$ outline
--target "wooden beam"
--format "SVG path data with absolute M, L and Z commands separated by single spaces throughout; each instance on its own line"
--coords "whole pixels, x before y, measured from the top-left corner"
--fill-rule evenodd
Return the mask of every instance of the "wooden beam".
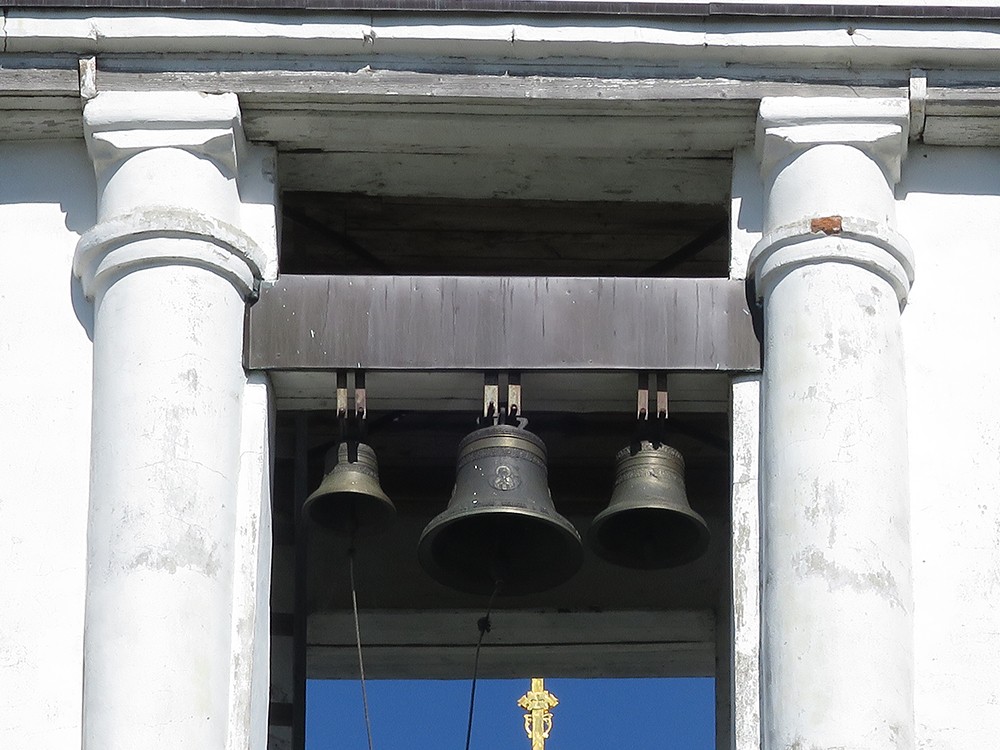
M 491 633 L 484 640 L 479 676 L 490 678 L 526 677 L 540 669 L 548 676 L 571 677 L 639 677 L 706 676 L 714 674 L 715 620 L 712 611 L 663 610 L 659 611 L 559 612 L 501 610 L 493 612 Z M 470 677 L 472 651 L 478 634 L 476 623 L 482 612 L 469 610 L 432 612 L 394 611 L 361 611 L 360 618 L 367 676 L 378 679 L 392 678 L 453 679 Z M 311 679 L 354 677 L 357 671 L 357 655 L 352 615 L 348 612 L 326 612 L 312 615 L 309 628 L 309 675 Z
M 262 289 L 259 301 L 250 309 L 247 368 L 282 371 L 357 368 L 373 370 L 623 370 L 752 371 L 760 368 L 759 346 L 753 330 L 743 282 L 726 279 L 394 276 L 290 276 Z
M 380 371 L 367 374 L 368 406 L 372 412 L 391 412 L 396 410 L 476 413 L 482 406 L 482 373 L 474 371 L 423 372 Z M 542 411 L 591 413 L 596 412 L 630 413 L 635 407 L 635 373 L 627 371 L 607 372 L 578 371 L 539 371 L 522 373 L 522 386 L 526 404 L 533 414 Z M 270 373 L 278 409 L 284 411 L 330 411 L 335 409 L 336 372 L 329 370 L 275 370 Z M 672 373 L 669 383 L 670 413 L 726 413 L 729 402 L 729 374 L 723 372 Z
M 719 203 L 725 200 L 732 174 L 730 154 L 710 158 L 666 157 L 636 158 L 633 153 L 612 157 L 593 157 L 574 152 L 546 154 L 520 152 L 463 154 L 331 152 L 306 153 L 279 152 L 278 165 L 284 190 L 309 190 L 413 197 L 532 200 Z

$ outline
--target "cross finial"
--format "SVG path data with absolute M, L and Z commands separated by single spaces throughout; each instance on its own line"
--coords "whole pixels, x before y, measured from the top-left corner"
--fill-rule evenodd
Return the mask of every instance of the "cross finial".
M 544 678 L 531 678 L 531 689 L 519 699 L 518 705 L 528 712 L 524 716 L 524 726 L 527 736 L 532 740 L 532 750 L 544 750 L 545 741 L 549 736 L 552 727 L 553 715 L 550 710 L 558 704 L 558 699 L 544 688 Z

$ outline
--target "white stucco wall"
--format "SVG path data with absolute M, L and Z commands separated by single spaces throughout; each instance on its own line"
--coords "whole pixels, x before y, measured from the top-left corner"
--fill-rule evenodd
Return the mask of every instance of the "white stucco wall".
M 916 745 L 922 750 L 953 750 L 994 747 L 1000 712 L 1000 501 L 1000 400 L 996 393 L 1000 315 L 995 288 L 1000 272 L 1000 150 L 914 147 L 905 163 L 897 192 L 899 229 L 911 243 L 916 257 L 917 280 L 902 318 L 906 350 L 915 603 Z M 4 397 L 4 428 L 0 434 L 0 608 L 0 748 L 79 748 L 91 402 L 91 305 L 84 300 L 70 267 L 77 238 L 95 222 L 95 190 L 92 166 L 81 142 L 0 143 L 0 250 L 5 272 L 0 289 L 0 382 Z M 266 421 L 266 384 L 254 383 L 261 396 L 255 415 Z M 233 703 L 237 713 L 260 697 L 248 695 Z M 252 474 L 264 473 L 268 460 L 263 457 Z M 252 544 L 254 557 L 267 552 Z M 266 527 L 266 506 L 258 523 Z M 259 654 L 251 672 L 262 668 Z
M 915 601 L 916 718 L 917 748 L 929 750 L 960 750 L 995 747 L 1000 718 L 1000 508 L 1000 398 L 997 393 L 1000 333 L 997 281 L 1000 276 L 1000 150 L 914 148 L 907 159 L 897 192 L 899 228 L 911 243 L 916 257 L 917 277 L 903 321 L 906 348 Z
M 0 256 L 4 265 L 0 286 L 0 387 L 3 417 L 0 439 L 0 647 L 0 747 L 63 750 L 80 747 L 82 659 L 91 414 L 91 306 L 84 298 L 70 267 L 77 239 L 95 220 L 95 190 L 93 170 L 82 140 L 71 143 L 0 143 Z

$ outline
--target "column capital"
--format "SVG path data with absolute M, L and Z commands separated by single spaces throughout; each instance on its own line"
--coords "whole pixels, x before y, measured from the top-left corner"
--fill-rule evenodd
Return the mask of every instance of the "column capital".
M 212 160 L 232 177 L 237 175 L 237 153 L 244 145 L 239 103 L 235 93 L 211 95 L 198 92 L 103 92 L 86 104 L 83 115 L 84 135 L 99 178 L 107 168 L 142 151 L 157 148 L 179 148 Z
M 781 97 L 761 100 L 756 143 L 766 190 L 764 236 L 751 253 L 748 272 L 755 284 L 757 297 L 763 299 L 780 279 L 798 267 L 831 263 L 856 265 L 873 273 L 891 286 L 902 310 L 913 281 L 914 266 L 912 253 L 906 240 L 895 231 L 895 200 L 893 191 L 907 147 L 909 109 L 906 99 L 811 98 Z
M 899 181 L 901 163 L 907 151 L 909 128 L 909 105 L 906 98 L 768 97 L 761 99 L 756 132 L 756 148 L 763 178 L 767 179 L 779 164 L 788 157 L 815 146 L 833 144 L 852 146 L 866 153 L 880 165 L 892 185 Z
M 241 161 L 261 172 L 260 149 L 245 143 L 237 97 L 233 94 L 211 95 L 194 92 L 106 92 L 88 102 L 84 110 L 84 132 L 98 181 L 98 223 L 80 237 L 74 259 L 74 271 L 81 279 L 85 295 L 92 300 L 100 287 L 123 274 L 152 265 L 196 265 L 228 278 L 244 297 L 252 296 L 256 281 L 272 273 L 274 248 L 262 248 L 245 228 L 247 215 L 253 225 L 253 208 L 245 210 L 241 197 Z M 260 184 L 260 174 L 248 180 Z

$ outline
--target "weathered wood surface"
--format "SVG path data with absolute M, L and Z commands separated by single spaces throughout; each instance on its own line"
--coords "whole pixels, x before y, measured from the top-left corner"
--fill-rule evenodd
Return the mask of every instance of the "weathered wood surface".
M 252 105 L 264 107 L 277 103 L 303 103 L 403 101 L 470 101 L 527 107 L 548 101 L 608 106 L 609 101 L 660 102 L 716 104 L 722 109 L 734 110 L 747 107 L 764 96 L 802 95 L 803 88 L 816 96 L 884 96 L 903 91 L 906 77 L 899 71 L 880 72 L 835 70 L 825 72 L 776 68 L 709 67 L 695 74 L 682 75 L 670 66 L 634 66 L 632 76 L 622 76 L 622 65 L 602 69 L 599 63 L 588 65 L 582 75 L 538 75 L 532 66 L 511 59 L 501 64 L 477 63 L 475 73 L 468 73 L 469 65 L 441 59 L 432 65 L 444 72 L 369 67 L 364 64 L 292 57 L 281 64 L 298 66 L 248 69 L 235 60 L 222 59 L 181 70 L 171 69 L 169 60 L 141 60 L 111 57 L 101 59 L 101 84 L 109 90 L 139 86 L 152 90 L 188 89 L 209 90 L 220 85 L 245 97 Z
M 25 59 L 0 54 L 0 96 L 21 94 L 28 96 L 79 96 L 79 82 L 76 58 L 72 57 L 41 60 Z M 34 108 L 44 108 L 36 104 Z
M 521 374 L 526 407 L 531 411 L 575 412 L 631 412 L 635 405 L 635 375 L 628 372 L 530 372 Z M 477 372 L 448 372 L 418 373 L 385 371 L 367 374 L 369 409 L 376 411 L 429 408 L 441 411 L 474 414 L 482 407 L 482 375 Z M 279 410 L 331 411 L 336 408 L 336 376 L 334 371 L 303 370 L 299 371 L 273 371 L 271 375 Z M 671 373 L 669 384 L 670 412 L 725 413 L 727 409 L 729 376 L 725 373 Z
M 83 139 L 82 110 L 78 99 L 73 107 L 45 108 L 27 108 L 24 102 L 11 102 L 0 96 L 0 140 L 25 140 L 29 141 L 59 139 Z
M 250 309 L 247 366 L 251 369 L 286 370 L 355 367 L 377 370 L 521 369 L 574 370 L 756 370 L 760 367 L 759 344 L 754 334 L 743 282 L 726 279 L 503 277 L 306 276 L 287 275 L 262 290 L 260 300 Z
M 715 624 L 712 611 L 663 610 L 653 611 L 559 612 L 500 610 L 492 614 L 493 629 L 484 642 L 479 675 L 491 678 L 521 677 L 539 669 L 552 676 L 583 677 L 637 677 L 714 674 Z M 367 673 L 376 678 L 468 678 L 469 660 L 477 638 L 476 622 L 483 612 L 467 611 L 362 611 L 360 615 Z M 309 617 L 309 678 L 343 677 L 353 674 L 357 658 L 352 615 L 348 612 L 321 612 Z
M 593 16 L 636 14 L 642 17 L 658 16 L 708 18 L 720 16 L 724 18 L 747 16 L 756 19 L 764 15 L 776 18 L 788 17 L 839 18 L 848 12 L 854 17 L 901 19 L 952 19 L 956 17 L 985 20 L 1000 18 L 1000 9 L 986 5 L 958 5 L 949 1 L 916 3 L 901 2 L 879 3 L 836 2 L 824 3 L 768 1 L 763 2 L 668 0 L 664 1 L 642 0 L 627 2 L 596 2 L 592 0 L 479 0 L 475 2 L 437 2 L 432 9 L 446 17 L 452 13 L 515 13 L 557 15 L 564 14 L 587 14 Z M 388 2 L 352 0 L 83 0 L 76 3 L 77 7 L 97 8 L 232 9 L 251 9 L 261 11 L 289 10 L 384 11 L 428 11 L 427 0 L 395 0 Z M 27 8 L 60 6 L 59 0 L 8 0 L 8 7 Z
M 61 55 L 54 55 L 43 59 L 0 54 L 0 140 L 32 140 L 78 138 L 82 137 L 82 102 L 79 96 L 79 77 L 76 57 Z
M 591 158 L 583 152 L 552 155 L 519 152 L 470 155 L 449 154 L 328 152 L 317 153 L 279 152 L 278 169 L 281 185 L 290 190 L 316 190 L 417 197 L 533 200 L 673 202 L 716 203 L 727 196 L 732 175 L 729 156 L 706 158 L 642 158 L 630 160 L 623 157 Z
M 591 157 L 628 154 L 634 159 L 686 151 L 698 151 L 723 154 L 750 142 L 746 125 L 756 117 L 755 107 L 749 106 L 741 117 L 719 117 L 710 112 L 697 116 L 679 117 L 660 112 L 623 111 L 593 115 L 550 113 L 518 113 L 514 114 L 463 112 L 439 113 L 408 112 L 405 108 L 376 115 L 359 108 L 306 110 L 290 109 L 259 114 L 251 112 L 244 119 L 249 137 L 304 149 L 311 148 L 341 151 L 463 154 L 468 152 L 507 153 L 517 150 L 537 154 L 550 154 L 570 151 Z
M 479 676 L 485 679 L 509 679 L 522 678 L 540 670 L 553 677 L 600 678 L 713 676 L 715 668 L 715 643 L 649 644 L 604 644 L 484 646 L 481 654 Z M 366 675 L 374 679 L 469 679 L 474 642 L 460 645 L 412 647 L 368 646 L 365 650 Z M 357 674 L 357 646 L 330 647 L 312 646 L 308 649 L 308 679 L 348 678 Z
M 249 138 L 278 143 L 283 151 L 313 149 L 330 152 L 331 156 L 292 155 L 282 166 L 297 186 L 329 170 L 363 172 L 362 158 L 351 159 L 343 154 L 400 153 L 399 165 L 375 163 L 381 175 L 425 170 L 426 157 L 435 154 L 545 152 L 547 157 L 574 150 L 590 159 L 608 158 L 588 165 L 607 172 L 624 155 L 642 159 L 676 155 L 695 157 L 725 154 L 752 141 L 757 103 L 765 96 L 906 96 L 906 70 L 797 69 L 793 66 L 721 65 L 706 61 L 696 76 L 675 67 L 635 64 L 625 67 L 564 65 L 563 75 L 541 75 L 537 61 L 483 62 L 472 67 L 442 58 L 432 65 L 440 70 L 372 70 L 363 62 L 306 56 L 269 57 L 248 65 L 245 59 L 222 53 L 185 60 L 183 53 L 166 56 L 101 55 L 96 72 L 97 90 L 191 90 L 239 93 Z M 79 83 L 76 56 L 60 51 L 54 54 L 0 54 L 0 88 L 7 138 L 58 138 L 79 136 Z M 986 120 L 998 116 L 1000 83 L 994 70 L 954 69 L 927 72 L 928 144 L 997 146 L 997 139 Z M 481 171 L 503 168 L 521 176 L 528 170 L 515 159 L 483 163 Z M 416 191 L 404 177 L 386 183 L 404 191 Z M 319 189 L 339 189 L 345 180 L 330 180 Z M 534 194 L 551 193 L 553 187 L 539 185 Z M 610 180 L 605 195 L 621 187 Z M 515 181 L 497 194 L 511 194 Z M 469 185 L 470 177 L 459 177 L 458 184 Z M 636 194 L 650 193 L 649 187 L 638 187 Z
M 320 192 L 286 192 L 283 197 L 282 266 L 284 273 L 348 273 L 491 275 L 655 276 L 709 277 L 726 275 L 729 253 L 727 211 L 721 199 L 712 204 L 623 202 L 620 195 L 614 202 L 510 201 L 461 199 L 445 200 Z
M 1000 111 L 997 116 L 955 117 L 936 117 L 928 115 L 926 119 L 923 134 L 923 142 L 929 145 L 956 146 L 970 146 L 993 147 L 1000 146 Z
M 1000 147 L 1000 76 L 991 72 L 985 73 L 981 85 L 970 85 L 966 82 L 948 81 L 960 76 L 943 72 L 928 73 L 928 85 L 926 107 L 926 118 L 922 141 L 928 145 Z

